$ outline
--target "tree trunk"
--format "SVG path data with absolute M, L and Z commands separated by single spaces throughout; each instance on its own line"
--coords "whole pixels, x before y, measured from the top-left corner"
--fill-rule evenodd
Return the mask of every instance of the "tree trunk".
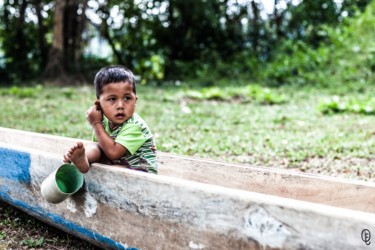
M 253 24 L 252 34 L 253 32 L 252 39 L 252 44 L 255 55 L 258 57 L 259 51 L 259 25 L 260 11 L 258 6 L 256 2 L 254 0 L 251 2 L 251 6 L 253 14 L 253 19 L 252 26 Z
M 53 33 L 53 38 L 52 47 L 50 51 L 48 63 L 44 72 L 43 77 L 47 80 L 54 82 L 59 82 L 64 81 L 67 77 L 66 72 L 64 66 L 64 52 L 63 48 L 64 46 L 63 42 L 64 40 L 63 27 L 64 11 L 66 0 L 55 0 L 55 11 Z
M 16 52 L 15 56 L 16 54 L 15 60 L 18 60 L 17 65 L 21 68 L 25 75 L 27 75 L 29 70 L 27 62 L 27 54 L 26 41 L 24 33 L 24 29 L 25 19 L 26 9 L 28 4 L 26 0 L 23 0 L 21 4 L 19 12 L 19 17 L 16 24 L 15 29 L 16 27 L 15 34 L 15 40 L 18 42 L 15 44 Z
M 274 7 L 273 16 L 275 26 L 275 30 L 277 39 L 279 39 L 284 36 L 283 35 L 282 29 L 283 13 L 279 13 L 277 6 L 279 1 L 278 0 L 274 0 Z
M 76 0 L 66 0 L 64 11 L 63 22 L 63 32 L 64 36 L 63 37 L 64 59 L 64 68 L 69 70 L 69 71 L 73 70 L 75 65 L 72 65 L 72 62 L 74 62 L 74 49 L 76 45 L 76 41 L 75 36 L 76 38 L 77 17 L 78 1 Z
M 70 72 L 75 73 L 79 73 L 81 54 L 82 56 L 82 33 L 85 26 L 86 18 L 85 12 L 87 5 L 87 0 L 68 0 L 65 7 L 64 14 L 64 67 Z
M 49 60 L 44 72 L 44 77 L 45 79 L 54 83 L 63 84 L 68 81 L 71 83 L 81 81 L 84 79 L 80 74 L 81 72 L 80 68 L 82 64 L 81 59 L 83 46 L 82 45 L 82 34 L 86 24 L 86 17 L 85 13 L 87 6 L 87 0 L 55 0 L 55 10 L 53 34 L 53 41 L 49 56 Z
M 38 33 L 39 39 L 38 37 L 39 43 L 40 54 L 41 60 L 41 67 L 43 68 L 45 67 L 47 63 L 48 55 L 47 46 L 45 38 L 46 28 L 44 24 L 43 23 L 43 17 L 41 11 L 42 11 L 41 6 L 41 0 L 34 0 L 33 3 L 35 9 L 38 20 Z
M 82 3 L 81 12 L 82 14 L 78 16 L 77 25 L 77 29 L 76 44 L 75 48 L 74 57 L 75 62 L 77 62 L 81 59 L 82 55 L 83 47 L 83 43 L 82 34 L 86 27 L 86 24 L 87 20 L 85 12 L 86 12 L 88 0 L 83 0 Z

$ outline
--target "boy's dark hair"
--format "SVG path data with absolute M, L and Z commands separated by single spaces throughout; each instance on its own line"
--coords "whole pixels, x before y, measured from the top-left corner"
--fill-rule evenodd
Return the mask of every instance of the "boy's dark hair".
M 96 94 L 98 100 L 102 90 L 102 88 L 106 85 L 111 83 L 124 82 L 128 82 L 132 84 L 134 94 L 136 94 L 136 83 L 134 75 L 130 70 L 123 66 L 117 65 L 113 65 L 115 66 L 108 66 L 103 68 L 98 71 L 95 77 L 94 82 Z

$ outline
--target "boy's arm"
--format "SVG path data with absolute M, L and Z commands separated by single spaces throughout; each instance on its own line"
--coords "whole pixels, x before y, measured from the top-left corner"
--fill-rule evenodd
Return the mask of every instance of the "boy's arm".
M 87 114 L 87 119 L 93 128 L 98 142 L 102 150 L 105 154 L 110 160 L 115 160 L 119 159 L 126 153 L 128 153 L 128 151 L 124 146 L 120 144 L 115 142 L 107 133 L 104 128 L 102 124 L 103 115 L 101 110 L 99 109 L 98 109 L 97 105 L 93 105 L 88 109 Z
M 120 159 L 123 155 L 128 153 L 128 151 L 124 146 L 120 144 L 115 142 L 108 134 L 105 130 L 103 124 L 100 122 L 92 124 L 98 142 L 101 148 L 107 157 L 107 158 L 111 160 L 115 160 Z

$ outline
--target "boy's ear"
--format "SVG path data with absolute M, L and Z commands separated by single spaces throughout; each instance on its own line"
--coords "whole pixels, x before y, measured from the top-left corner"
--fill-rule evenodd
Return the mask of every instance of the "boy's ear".
M 96 109 L 99 111 L 101 111 L 101 106 L 99 100 L 97 100 L 95 101 Z

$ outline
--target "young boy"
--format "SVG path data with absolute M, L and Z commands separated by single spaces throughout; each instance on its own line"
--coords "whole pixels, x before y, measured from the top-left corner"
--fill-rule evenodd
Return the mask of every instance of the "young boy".
M 136 84 L 133 73 L 124 67 L 120 66 L 110 66 L 101 69 L 96 75 L 94 81 L 97 99 L 94 105 L 89 108 L 86 116 L 94 131 L 93 140 L 95 143 L 86 149 L 80 141 L 70 149 L 64 156 L 64 163 L 72 162 L 82 173 L 88 172 L 90 168 L 90 164 L 94 162 L 99 162 L 109 164 L 121 165 L 128 168 L 157 174 L 158 168 L 156 149 L 153 138 L 149 128 L 139 115 L 135 113 L 136 102 L 138 98 L 136 94 Z

